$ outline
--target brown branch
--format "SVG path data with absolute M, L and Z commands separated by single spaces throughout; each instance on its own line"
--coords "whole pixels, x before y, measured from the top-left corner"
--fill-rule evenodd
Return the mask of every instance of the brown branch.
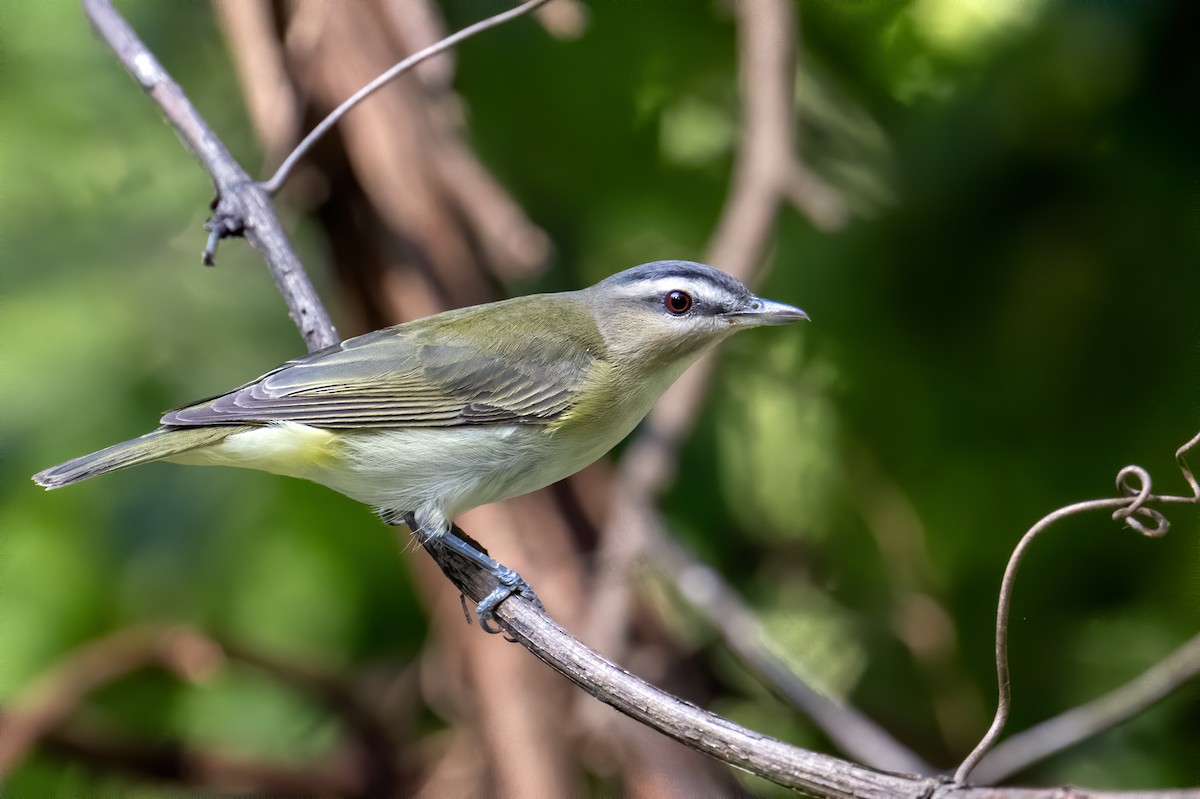
M 406 54 L 416 53 L 448 36 L 445 21 L 437 4 L 431 0 L 418 0 L 414 2 L 385 2 L 378 5 L 378 14 Z M 413 75 L 430 95 L 441 94 L 452 91 L 456 66 L 456 57 L 453 50 L 448 50 L 435 57 L 431 57 L 413 68 Z
M 83 0 L 83 6 L 94 28 L 108 43 L 124 67 L 158 105 L 187 148 L 197 156 L 213 180 L 217 193 L 213 214 L 208 224 L 210 235 L 204 254 L 205 263 L 211 264 L 217 241 L 230 236 L 244 236 L 262 255 L 310 352 L 339 342 L 335 328 L 284 232 L 267 195 L 235 160 L 159 62 L 108 0 Z
M 542 8 L 535 12 L 535 17 L 547 32 L 558 39 L 571 40 L 581 37 L 585 32 L 589 23 L 590 10 L 581 0 L 559 0 L 553 4 Z
M 264 169 L 277 165 L 295 143 L 301 126 L 300 99 L 288 74 L 284 50 L 275 34 L 277 21 L 271 4 L 264 2 L 213 2 L 212 6 L 222 31 L 229 43 L 229 48 L 250 119 L 264 150 Z
M 765 0 L 733 4 L 737 19 L 740 94 L 742 101 L 741 135 L 730 190 L 705 252 L 707 261 L 747 283 L 754 282 L 774 234 L 780 205 L 817 178 L 796 156 L 796 126 L 794 120 L 794 84 L 797 41 L 796 5 L 788 0 Z M 711 378 L 712 358 L 706 358 L 672 387 L 659 402 L 622 460 L 621 470 L 624 475 L 637 474 L 648 495 L 658 493 L 671 479 L 679 446 L 692 427 Z M 826 204 L 842 204 L 839 196 L 828 186 Z M 846 221 L 843 214 L 832 227 L 839 227 Z
M 367 793 L 376 796 L 387 796 L 396 794 L 400 771 L 395 742 L 388 728 L 387 719 L 376 705 L 359 697 L 350 685 L 329 675 L 270 657 L 236 644 L 224 643 L 223 648 L 230 660 L 258 669 L 277 681 L 291 686 L 299 692 L 322 705 L 342 722 L 354 743 L 355 776 L 361 780 Z
M 219 646 L 197 633 L 182 627 L 137 627 L 123 630 L 82 647 L 42 676 L 17 697 L 6 709 L 0 727 L 0 777 L 6 774 L 49 732 L 61 724 L 86 696 L 98 688 L 140 670 L 153 667 L 165 668 L 183 679 L 194 681 L 207 677 L 223 662 L 224 655 Z
M 973 772 L 977 781 L 986 784 L 994 784 L 1072 746 L 1120 723 L 1143 711 L 1200 674 L 1200 633 L 1153 666 L 1124 685 L 1096 699 L 1036 725 L 1001 742 L 983 758 Z
M 729 193 L 706 251 L 707 261 L 746 282 L 751 282 L 773 234 L 778 210 L 782 200 L 780 174 L 787 174 L 794 159 L 793 89 L 795 53 L 795 6 L 788 0 L 735 3 L 742 107 L 742 131 Z M 613 622 L 627 617 L 619 610 L 629 603 L 624 579 L 637 559 L 649 548 L 650 525 L 643 521 L 651 516 L 654 499 L 671 482 L 680 446 L 694 424 L 711 379 L 713 360 L 709 355 L 696 364 L 668 389 L 630 442 L 619 465 L 613 502 L 614 512 L 603 532 L 599 557 L 610 577 L 596 591 L 588 637 L 601 651 L 615 654 L 620 647 L 620 631 L 613 628 Z
M 285 160 L 273 176 L 261 186 L 268 195 L 276 193 L 286 181 L 292 169 L 320 138 L 326 134 L 344 115 L 369 96 L 397 77 L 416 66 L 426 59 L 449 49 L 466 39 L 530 12 L 543 5 L 550 0 L 528 0 L 522 5 L 493 16 L 467 27 L 404 59 L 360 89 L 333 111 L 307 135 Z
M 856 445 L 851 447 L 847 465 L 847 483 L 851 491 L 850 501 L 859 511 L 878 548 L 880 562 L 890 586 L 893 611 L 890 615 L 890 625 L 896 638 L 907 647 L 929 693 L 933 714 L 945 742 L 970 740 L 981 727 L 985 713 L 982 694 L 978 686 L 963 673 L 957 633 L 949 611 L 930 588 L 932 566 L 927 549 L 924 524 L 908 496 L 884 474 L 865 448 Z
M 1194 493 L 1190 496 L 1154 495 L 1151 491 L 1151 478 L 1146 470 L 1137 466 L 1126 466 L 1117 474 L 1116 485 L 1124 496 L 1075 503 L 1056 510 L 1044 517 L 1025 533 L 1012 553 L 1002 580 L 997 612 L 995 654 L 998 690 L 997 707 L 993 722 L 979 743 L 958 767 L 955 776 L 957 782 L 964 782 L 986 753 L 992 748 L 1002 732 L 1011 710 L 1011 685 L 1008 654 L 1008 625 L 1017 570 L 1034 539 L 1060 519 L 1093 510 L 1113 509 L 1112 518 L 1149 537 L 1161 537 L 1169 531 L 1170 523 L 1161 512 L 1149 506 L 1153 504 L 1200 504 L 1200 484 L 1186 461 L 1187 453 L 1200 443 L 1200 433 L 1176 450 L 1176 459 L 1187 483 Z
M 109 771 L 116 770 L 146 778 L 176 782 L 191 786 L 200 785 L 226 793 L 272 796 L 297 795 L 341 796 L 346 797 L 387 795 L 371 792 L 371 786 L 349 757 L 334 757 L 331 763 L 303 765 L 267 763 L 172 743 L 127 740 L 114 730 L 68 725 L 49 732 L 42 743 L 43 749 L 49 754 Z
M 373 795 L 390 795 L 396 791 L 398 773 L 394 745 L 382 719 L 338 680 L 266 657 L 237 646 L 223 645 L 196 631 L 180 626 L 145 625 L 123 629 L 77 648 L 17 696 L 0 718 L 0 778 L 6 774 L 38 744 L 48 740 L 68 749 L 88 749 L 94 759 L 128 767 L 145 764 L 144 774 L 161 775 L 163 770 L 181 779 L 190 773 L 214 772 L 238 776 L 242 784 L 256 774 L 263 781 L 250 783 L 257 790 L 266 790 L 309 772 L 196 750 L 158 744 L 145 745 L 114 739 L 110 735 L 93 736 L 65 723 L 94 691 L 146 669 L 163 668 L 192 683 L 207 678 L 230 661 L 251 666 L 292 687 L 325 706 L 344 722 L 356 745 L 336 768 L 311 772 L 317 784 L 353 779 Z
M 495 300 L 497 285 L 488 273 L 502 260 L 478 221 L 501 222 L 493 207 L 469 213 L 461 204 L 463 194 L 476 199 L 496 181 L 478 168 L 474 171 L 492 184 L 462 179 L 465 171 L 445 168 L 452 149 L 468 155 L 460 100 L 449 86 L 425 80 L 419 68 L 389 85 L 340 121 L 335 132 L 301 162 L 332 191 L 319 209 L 349 301 L 362 303 L 362 319 L 346 322 L 370 329 L 458 306 Z M 558 796 L 572 792 L 577 782 L 575 740 L 541 718 L 561 718 L 577 693 L 516 647 L 501 648 L 463 623 L 457 601 L 433 563 L 421 554 L 414 564 L 421 597 L 427 598 L 434 634 L 421 660 L 438 664 L 439 680 L 422 683 L 422 694 L 458 734 L 476 742 L 474 773 L 480 781 L 474 791 Z M 404 4 L 355 3 L 325 17 L 315 38 L 307 36 L 301 53 L 292 52 L 293 32 L 313 5 L 284 6 L 290 65 L 299 88 L 317 119 L 413 51 L 427 45 L 436 34 L 427 19 L 412 30 L 408 14 L 421 7 L 437 18 L 438 6 L 426 0 L 405 0 Z M 490 548 L 532 580 L 565 624 L 584 596 L 584 569 L 573 535 L 548 492 L 474 510 L 461 521 L 468 529 L 485 531 Z M 524 219 L 501 232 L 510 238 L 528 228 L 539 238 L 546 238 Z M 423 63 L 425 67 L 448 65 L 444 54 Z M 485 690 L 495 681 L 510 687 L 502 692 Z M 535 542 L 520 533 L 531 528 L 540 531 Z

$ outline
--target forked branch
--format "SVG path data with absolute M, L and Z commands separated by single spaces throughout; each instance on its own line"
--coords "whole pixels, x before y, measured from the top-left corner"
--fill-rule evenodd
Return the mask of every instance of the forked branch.
M 330 318 L 289 241 L 267 195 L 250 177 L 232 156 L 158 60 L 111 4 L 110 0 L 83 0 L 83 7 L 95 30 L 105 39 L 127 71 L 157 104 L 186 147 L 195 154 L 211 177 L 217 193 L 208 227 L 210 234 L 203 256 L 204 263 L 212 265 L 217 243 L 221 238 L 244 236 L 262 255 L 309 351 L 333 345 L 340 340 Z

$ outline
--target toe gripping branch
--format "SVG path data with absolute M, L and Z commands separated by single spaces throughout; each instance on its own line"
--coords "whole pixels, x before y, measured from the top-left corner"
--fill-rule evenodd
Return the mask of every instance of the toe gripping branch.
M 481 629 L 493 635 L 504 631 L 495 624 L 495 611 L 504 600 L 515 594 L 533 603 L 540 611 L 543 607 L 535 592 L 518 573 L 493 559 L 456 526 L 440 535 L 429 536 L 418 528 L 412 515 L 403 516 L 403 521 L 427 549 L 438 548 L 455 554 L 481 569 L 493 578 L 497 583 L 476 606 L 476 613 Z M 447 569 L 446 564 L 438 558 L 439 565 L 450 578 L 462 587 L 462 573 Z

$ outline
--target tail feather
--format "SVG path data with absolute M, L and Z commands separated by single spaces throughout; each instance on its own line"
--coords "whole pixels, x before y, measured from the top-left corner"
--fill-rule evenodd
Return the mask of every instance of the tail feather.
M 216 443 L 233 434 L 248 429 L 242 426 L 164 427 L 135 439 L 116 444 L 96 452 L 76 458 L 33 475 L 34 482 L 48 489 L 57 488 L 112 471 L 172 456 L 194 449 Z

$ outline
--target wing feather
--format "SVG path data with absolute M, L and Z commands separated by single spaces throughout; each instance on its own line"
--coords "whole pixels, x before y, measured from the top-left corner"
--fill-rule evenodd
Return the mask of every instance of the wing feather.
M 553 423 L 573 406 L 576 390 L 596 360 L 608 354 L 593 319 L 580 305 L 554 295 L 554 311 L 564 324 L 548 331 L 544 322 L 545 304 L 531 305 L 528 297 L 505 301 L 502 313 L 492 305 L 452 312 L 364 335 L 290 362 L 229 393 L 170 411 L 162 417 L 163 424 L 183 426 L 291 421 L 331 428 L 468 425 L 472 424 Z

